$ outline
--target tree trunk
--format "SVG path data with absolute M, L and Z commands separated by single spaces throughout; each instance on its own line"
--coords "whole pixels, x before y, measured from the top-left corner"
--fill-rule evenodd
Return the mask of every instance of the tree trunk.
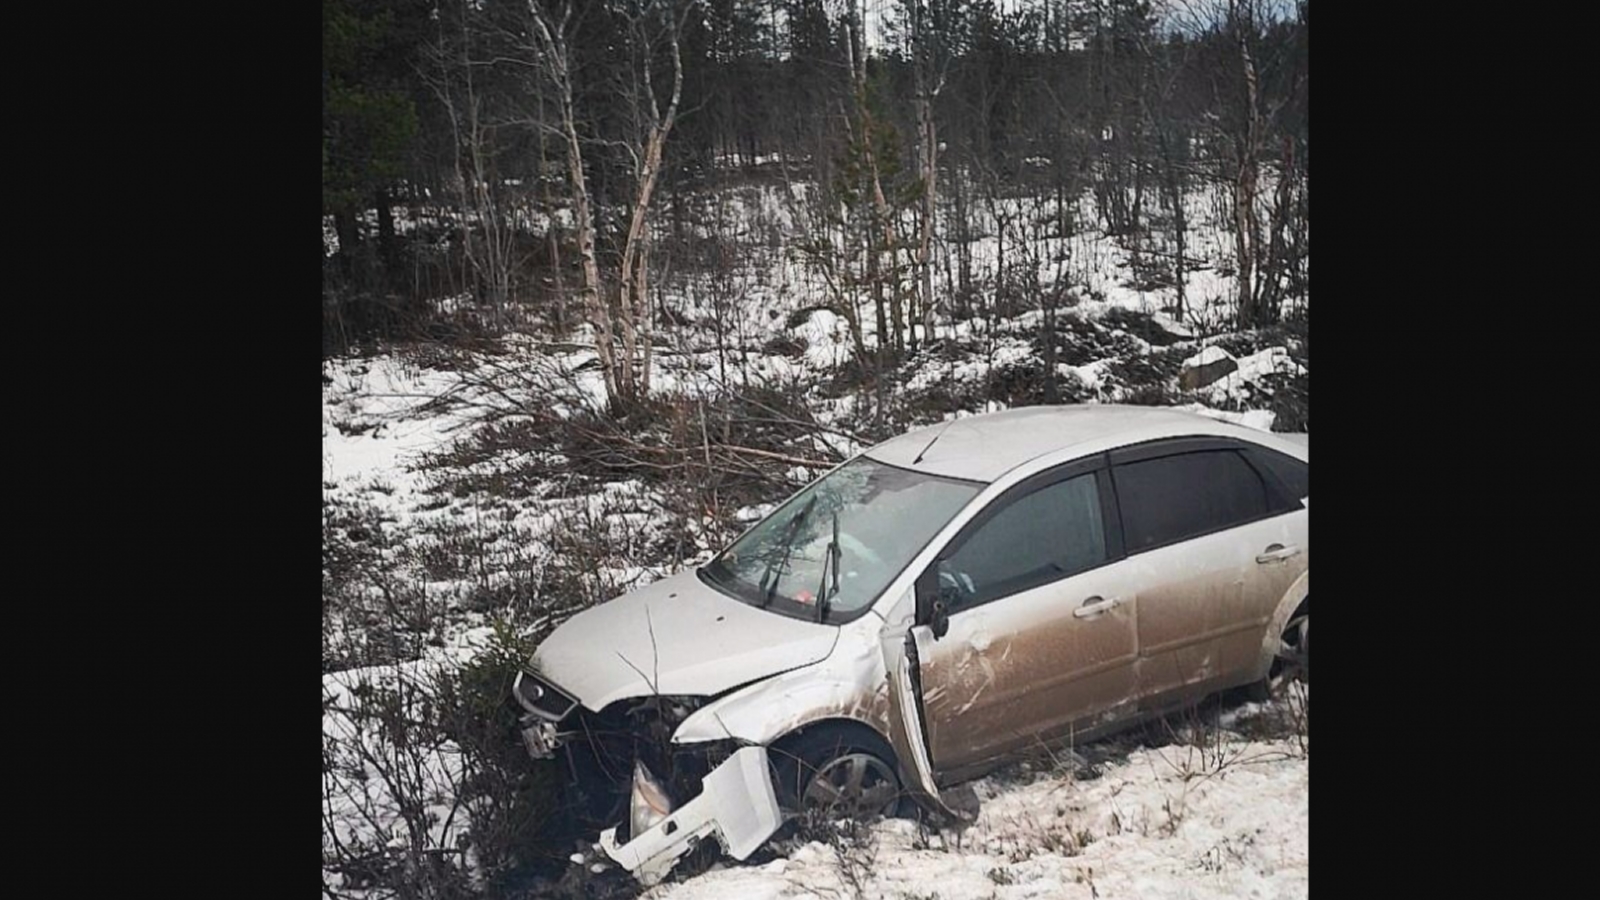
M 652 312 L 648 299 L 647 272 L 651 205 L 660 177 L 665 144 L 674 127 L 682 94 L 683 71 L 678 35 L 678 23 L 669 6 L 667 10 L 667 27 L 672 57 L 673 79 L 670 99 L 664 114 L 660 109 L 653 89 L 648 34 L 641 41 L 646 49 L 642 70 L 643 92 L 648 99 L 647 122 L 642 151 L 638 157 L 630 217 L 619 264 L 619 329 L 623 340 L 622 379 L 625 383 L 624 392 L 630 401 L 648 394 L 650 379 L 650 319 Z
M 879 333 L 880 346 L 888 338 L 888 346 L 897 353 L 903 349 L 903 314 L 897 274 L 898 260 L 897 244 L 893 219 L 882 188 L 876 157 L 871 147 L 871 140 L 874 126 L 865 110 L 865 96 L 861 99 L 864 121 L 864 146 L 871 182 L 875 224 L 882 229 L 882 245 L 874 247 L 869 244 L 875 294 L 879 302 L 881 319 L 885 292 L 885 281 L 889 280 L 887 295 L 892 331 Z M 886 273 L 878 258 L 885 250 L 890 258 Z
M 379 258 L 382 264 L 384 283 L 392 288 L 399 283 L 399 245 L 396 234 L 390 196 L 386 189 L 380 188 L 374 197 L 378 221 Z
M 932 247 L 936 222 L 937 162 L 937 130 L 933 119 L 931 98 L 925 98 L 919 105 L 923 151 L 922 156 L 923 170 L 922 223 L 918 262 L 921 279 L 921 305 L 923 339 L 931 339 L 934 303 Z
M 1295 160 L 1292 139 L 1284 138 L 1283 155 L 1278 171 L 1278 180 L 1275 188 L 1269 228 L 1268 246 L 1260 275 L 1259 313 L 1268 322 L 1278 320 L 1282 304 L 1283 278 L 1289 265 L 1287 245 L 1285 235 L 1291 208 L 1293 204 L 1292 187 L 1295 177 Z
M 1241 133 L 1236 139 L 1237 169 L 1233 185 L 1235 248 L 1236 246 L 1239 323 L 1241 327 L 1248 328 L 1258 324 L 1260 319 L 1254 277 L 1259 249 L 1256 197 L 1258 192 L 1260 123 L 1259 119 L 1257 73 L 1250 47 L 1250 32 L 1254 27 L 1253 22 L 1240 17 L 1235 7 L 1232 24 L 1236 34 L 1244 87 Z
M 644 337 L 643 366 L 642 376 L 633 373 L 634 361 L 640 359 L 638 327 L 650 313 L 646 294 L 647 234 L 650 205 L 658 180 L 665 141 L 674 123 L 682 77 L 676 79 L 672 102 L 664 119 L 658 119 L 650 128 L 638 177 L 637 189 L 619 267 L 620 282 L 619 305 L 623 312 L 622 323 L 625 363 L 630 385 L 637 384 L 641 392 L 648 392 L 648 335 Z
M 338 260 L 341 273 L 348 278 L 353 272 L 355 253 L 360 241 L 358 221 L 353 211 L 345 210 L 334 213 L 335 229 L 338 242 Z
M 963 311 L 970 316 L 971 312 L 970 303 L 972 284 L 971 229 L 969 219 L 968 187 L 963 167 L 958 165 L 953 184 L 953 196 L 955 207 L 955 220 L 957 232 L 957 291 Z
M 607 301 L 601 289 L 589 188 L 584 170 L 582 150 L 576 123 L 567 47 L 559 26 L 552 28 L 540 4 L 530 4 L 534 17 L 534 25 L 544 51 L 543 56 L 557 93 L 574 217 L 576 250 L 580 263 L 579 300 L 594 331 L 596 350 L 608 399 L 614 402 L 621 396 L 613 342 L 613 327 Z
M 1180 323 L 1184 320 L 1186 305 L 1186 239 L 1187 223 L 1182 184 L 1172 146 L 1174 140 L 1166 130 L 1158 130 L 1158 136 L 1163 172 L 1160 180 L 1173 211 L 1173 234 L 1176 252 L 1174 277 L 1176 293 L 1175 308 L 1175 318 Z
M 877 335 L 876 345 L 878 350 L 877 359 L 880 373 L 884 357 L 883 350 L 887 342 L 892 344 L 891 325 L 887 315 L 887 307 L 883 289 L 883 280 L 880 273 L 880 261 L 878 251 L 872 246 L 873 238 L 869 236 L 867 240 L 867 256 L 866 261 L 868 282 L 871 286 L 876 319 Z

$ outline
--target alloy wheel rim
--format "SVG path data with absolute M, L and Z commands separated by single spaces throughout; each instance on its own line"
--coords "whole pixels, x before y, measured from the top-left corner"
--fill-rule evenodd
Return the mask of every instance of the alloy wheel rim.
M 848 817 L 862 817 L 877 814 L 886 814 L 898 796 L 898 789 L 894 774 L 883 761 L 868 753 L 849 753 L 832 760 L 817 770 L 808 783 L 803 798 L 806 806 Z

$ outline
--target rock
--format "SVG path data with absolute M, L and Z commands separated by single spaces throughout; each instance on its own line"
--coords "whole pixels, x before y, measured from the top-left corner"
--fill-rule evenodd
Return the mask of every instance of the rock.
M 1195 333 L 1187 326 L 1175 320 L 1163 313 L 1159 312 L 1151 315 L 1150 320 L 1158 329 L 1173 340 L 1191 340 L 1196 337 Z M 1155 340 L 1150 343 L 1157 343 Z
M 1194 390 L 1209 385 L 1239 369 L 1238 361 L 1220 347 L 1212 346 L 1206 348 L 1200 353 L 1184 361 L 1179 373 L 1179 387 L 1185 390 Z

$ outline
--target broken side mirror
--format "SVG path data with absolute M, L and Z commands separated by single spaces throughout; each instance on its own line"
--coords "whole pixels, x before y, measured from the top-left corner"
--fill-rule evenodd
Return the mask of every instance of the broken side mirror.
M 928 626 L 935 640 L 941 638 L 949 631 L 949 611 L 953 597 L 941 582 L 939 568 L 941 561 L 936 561 L 918 579 L 915 586 L 916 596 L 916 623 Z

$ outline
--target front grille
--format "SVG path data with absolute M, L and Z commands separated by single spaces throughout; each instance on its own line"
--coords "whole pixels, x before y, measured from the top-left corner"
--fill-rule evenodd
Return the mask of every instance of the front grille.
M 520 672 L 513 685 L 513 692 L 520 705 L 534 715 L 552 722 L 558 722 L 566 717 L 577 704 L 576 700 L 563 692 L 548 681 L 530 673 Z

